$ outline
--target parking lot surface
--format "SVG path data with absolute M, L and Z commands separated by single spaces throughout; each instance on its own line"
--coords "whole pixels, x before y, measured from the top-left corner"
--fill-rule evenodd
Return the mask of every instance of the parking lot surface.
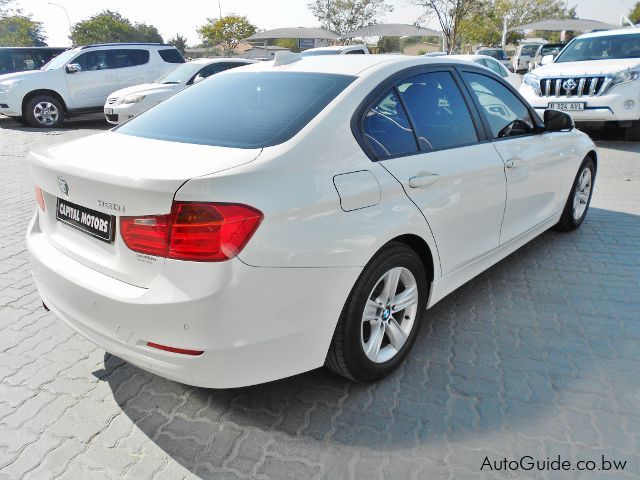
M 640 478 L 640 145 L 617 141 L 615 132 L 600 136 L 600 162 L 592 208 L 582 228 L 570 234 L 549 231 L 434 306 L 404 367 L 376 385 L 356 385 L 322 370 L 255 387 L 230 390 L 211 390 L 189 387 L 154 376 L 106 353 L 74 332 L 44 310 L 31 278 L 24 234 L 35 204 L 24 156 L 32 148 L 92 134 L 107 127 L 100 121 L 74 121 L 58 132 L 26 129 L 8 118 L 0 120 L 0 479 L 144 479 L 221 478 L 289 479 L 592 478 Z M 601 458 L 627 462 L 623 472 L 593 472 L 490 471 L 483 463 L 530 456 L 541 460 L 558 456 L 575 464 L 579 460 L 594 461 L 600 469 Z

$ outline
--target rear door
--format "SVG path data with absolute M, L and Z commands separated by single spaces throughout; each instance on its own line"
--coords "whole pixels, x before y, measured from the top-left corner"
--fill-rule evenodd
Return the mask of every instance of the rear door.
M 537 120 L 524 102 L 505 85 L 488 75 L 475 71 L 463 71 L 463 76 L 474 98 L 488 128 L 488 132 L 495 147 L 506 165 L 507 191 L 507 201 L 501 235 L 501 243 L 507 242 L 533 228 L 551 217 L 563 207 L 564 199 L 560 195 L 571 155 L 564 148 L 562 142 L 552 141 L 552 136 L 543 132 L 536 127 Z M 568 134 L 557 132 L 553 136 L 563 136 Z
M 119 87 L 120 89 L 149 82 L 155 80 L 159 75 L 159 69 L 150 60 L 150 53 L 148 49 L 113 49 L 114 65 L 117 75 Z
M 70 107 L 74 109 L 87 108 L 102 108 L 109 94 L 117 90 L 119 86 L 115 65 L 115 59 L 110 50 L 90 50 L 74 58 L 69 64 L 76 64 L 80 65 L 80 71 L 73 73 L 68 73 L 65 68 L 64 72 L 72 104 Z
M 475 127 L 480 123 L 477 114 L 459 88 L 459 80 L 452 69 L 426 71 L 400 79 L 373 103 L 364 116 L 362 127 L 364 138 L 372 153 L 391 174 L 402 183 L 407 194 L 423 213 L 431 228 L 438 248 L 443 274 L 450 273 L 488 252 L 498 247 L 500 226 L 504 210 L 506 191 L 503 161 L 490 143 L 481 143 L 484 134 Z

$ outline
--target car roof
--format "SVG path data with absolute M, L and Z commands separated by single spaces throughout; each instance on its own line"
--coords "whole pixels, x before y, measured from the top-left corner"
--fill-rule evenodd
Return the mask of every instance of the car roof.
M 620 35 L 636 34 L 640 34 L 640 29 L 632 28 L 628 27 L 626 28 L 610 30 L 606 30 L 595 32 L 587 33 L 582 35 L 576 38 L 587 38 L 607 36 Z
M 342 56 L 338 55 L 328 56 L 314 56 L 302 57 L 298 60 L 287 64 L 274 66 L 274 62 L 260 62 L 242 68 L 243 71 L 280 71 L 338 74 L 363 77 L 383 66 L 391 67 L 395 65 L 398 69 L 411 66 L 449 64 L 456 63 L 464 65 L 470 62 L 450 56 L 436 57 L 412 56 L 397 54 L 376 54 L 372 55 Z

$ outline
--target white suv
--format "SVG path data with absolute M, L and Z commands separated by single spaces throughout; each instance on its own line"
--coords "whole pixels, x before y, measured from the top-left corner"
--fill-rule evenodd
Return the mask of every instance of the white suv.
M 640 140 L 640 29 L 620 29 L 586 34 L 572 40 L 553 61 L 524 76 L 520 92 L 539 112 L 549 108 L 570 112 L 575 122 L 602 125 L 606 122 L 613 122 L 626 128 L 626 140 Z
M 167 73 L 185 61 L 177 49 L 171 45 L 132 43 L 128 44 L 105 44 L 79 47 L 66 51 L 38 70 L 0 76 L 0 113 L 23 121 L 34 127 L 56 127 L 62 124 L 64 118 L 86 113 L 102 112 L 104 104 L 109 94 L 121 88 L 149 82 Z

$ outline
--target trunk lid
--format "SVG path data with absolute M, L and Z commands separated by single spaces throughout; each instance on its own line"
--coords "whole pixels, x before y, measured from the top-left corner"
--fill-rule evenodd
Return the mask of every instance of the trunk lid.
M 50 243 L 77 261 L 107 275 L 137 286 L 149 287 L 162 269 L 165 259 L 141 254 L 129 250 L 120 236 L 119 216 L 138 216 L 170 213 L 175 193 L 188 179 L 221 171 L 250 162 L 259 156 L 261 149 L 239 149 L 186 144 L 129 136 L 113 131 L 38 150 L 29 155 L 30 169 L 34 183 L 42 189 L 45 198 L 46 212 L 40 212 L 40 227 Z M 56 219 L 57 198 L 70 203 L 115 217 L 113 242 L 107 243 Z M 68 194 L 64 193 L 60 183 L 67 183 Z

